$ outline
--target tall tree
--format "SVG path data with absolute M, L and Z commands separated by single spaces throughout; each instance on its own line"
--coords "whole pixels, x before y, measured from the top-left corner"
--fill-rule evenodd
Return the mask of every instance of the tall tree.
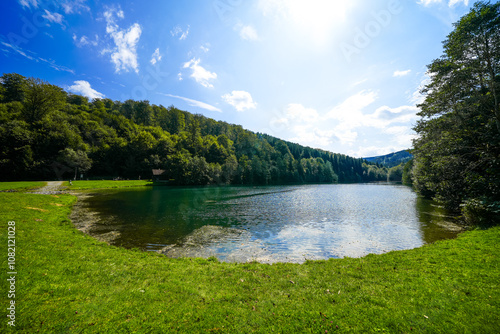
M 500 115 L 499 109 L 500 79 L 500 3 L 481 2 L 474 3 L 472 10 L 453 25 L 455 28 L 443 43 L 444 54 L 427 66 L 431 82 L 421 91 L 427 96 L 421 106 L 420 119 L 415 128 L 420 137 L 414 141 L 415 157 L 413 172 L 414 185 L 421 194 L 438 199 L 449 208 L 456 210 L 479 199 L 486 206 L 500 201 Z
M 27 122 L 32 123 L 41 120 L 46 115 L 52 111 L 58 110 L 63 107 L 66 101 L 66 93 L 59 87 L 47 83 L 40 79 L 34 78 L 29 78 L 26 82 L 26 86 L 22 112 L 24 117 Z

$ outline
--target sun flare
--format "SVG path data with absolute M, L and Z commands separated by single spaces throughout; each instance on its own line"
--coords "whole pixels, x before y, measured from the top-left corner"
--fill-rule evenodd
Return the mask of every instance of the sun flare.
M 297 30 L 307 35 L 310 40 L 321 45 L 325 44 L 335 34 L 335 29 L 346 20 L 348 12 L 355 4 L 355 1 L 341 0 L 311 0 L 307 1 L 297 0 L 263 0 L 261 3 L 265 13 L 273 13 L 283 18 Z

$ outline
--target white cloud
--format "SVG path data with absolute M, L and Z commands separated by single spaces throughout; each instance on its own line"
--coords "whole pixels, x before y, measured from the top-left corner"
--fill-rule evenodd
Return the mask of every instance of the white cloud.
M 42 15 L 43 18 L 50 22 L 59 24 L 63 26 L 63 18 L 64 18 L 61 14 L 57 13 L 53 13 L 47 10 L 44 10 L 45 14 Z
M 223 112 L 220 109 L 213 106 L 209 104 L 199 101 L 175 95 L 170 94 L 166 94 L 158 93 L 165 96 L 166 96 L 175 98 L 180 99 L 188 103 L 188 105 L 192 106 L 197 107 L 211 111 Z
M 379 97 L 375 91 L 367 90 L 362 90 L 345 99 L 332 108 L 321 112 L 313 108 L 309 108 L 297 103 L 290 103 L 283 110 L 270 120 L 271 131 L 279 132 L 281 136 L 295 142 L 314 147 L 319 147 L 333 151 L 341 150 L 355 156 L 365 156 L 369 153 L 375 153 L 375 150 L 384 146 L 378 153 L 386 153 L 411 147 L 412 141 L 416 136 L 412 129 L 418 118 L 415 114 L 420 110 L 416 107 L 409 105 L 398 106 L 393 108 L 385 105 L 377 106 L 375 104 Z M 387 142 L 391 143 L 391 147 L 387 146 Z
M 304 124 L 302 125 L 295 125 L 290 128 L 294 136 L 289 140 L 298 142 L 304 145 L 309 145 L 315 147 L 327 147 L 331 145 L 336 138 L 336 134 L 334 130 L 322 130 L 318 128 L 313 124 Z
M 347 152 L 348 155 L 354 157 L 358 157 L 358 158 L 362 157 L 366 158 L 367 157 L 371 157 L 383 155 L 393 152 L 399 151 L 405 149 L 409 148 L 407 147 L 402 147 L 393 145 L 383 146 L 375 146 L 372 145 L 368 146 L 363 146 L 361 147 L 357 150 L 351 150 Z
M 77 34 L 73 34 L 73 39 L 76 45 L 81 48 L 82 47 L 90 45 L 95 46 L 97 46 L 99 41 L 99 38 L 97 34 L 96 33 L 95 38 L 94 40 L 90 40 L 88 36 L 83 35 L 79 38 L 75 35 Z
M 210 46 L 210 43 L 205 43 L 204 45 L 200 46 L 200 49 L 204 52 L 206 53 L 209 52 L 211 44 Z
M 405 76 L 409 74 L 410 74 L 411 70 L 407 70 L 401 71 L 398 70 L 393 73 L 393 77 L 400 77 Z
M 162 59 L 162 54 L 161 56 L 160 52 L 158 47 L 152 55 L 152 57 L 150 61 L 152 65 L 154 65 Z
M 41 61 L 47 63 L 49 66 L 58 71 L 63 71 L 75 74 L 74 70 L 71 69 L 67 67 L 61 65 L 57 65 L 54 60 L 47 60 L 43 58 L 39 57 L 37 61 Z
M 316 110 L 311 108 L 307 108 L 300 104 L 294 103 L 290 103 L 285 109 L 285 114 L 288 119 L 293 120 L 297 120 L 297 121 L 310 123 L 315 121 L 319 118 L 319 114 Z
M 11 49 L 17 53 L 31 60 L 35 60 L 36 59 L 32 56 L 27 54 L 24 50 L 17 46 L 15 46 L 11 44 L 3 42 L 0 43 L 7 47 Z
M 65 13 L 69 14 L 77 12 L 79 13 L 81 9 L 86 11 L 90 11 L 90 8 L 84 4 L 86 0 L 75 0 L 73 1 L 67 1 L 61 4 Z
M 4 42 L 0 42 L 3 45 L 7 47 L 26 58 L 30 60 L 33 60 L 37 62 L 43 62 L 47 64 L 54 69 L 58 71 L 65 71 L 74 74 L 73 70 L 67 67 L 61 65 L 57 65 L 54 60 L 49 60 L 39 57 L 34 53 L 30 51 L 26 51 L 19 47 Z M 3 49 L 3 51 L 7 52 L 11 52 L 9 50 Z
M 76 80 L 78 81 L 74 81 L 74 85 L 68 87 L 67 90 L 68 90 L 74 93 L 80 94 L 87 97 L 91 99 L 101 99 L 105 97 L 104 94 L 100 93 L 95 90 L 91 88 L 91 86 L 89 82 L 84 80 Z
M 286 130 L 292 135 L 287 139 L 306 145 L 310 145 L 316 147 L 328 147 L 336 137 L 335 138 L 334 132 L 331 128 L 327 129 L 322 128 L 325 124 L 324 120 L 315 109 L 306 107 L 298 103 L 289 103 L 283 110 L 283 112 L 270 120 L 270 124 L 273 130 L 280 132 Z
M 454 6 L 459 3 L 463 2 L 464 5 L 467 6 L 469 5 L 469 0 L 451 0 L 449 1 L 449 5 L 450 7 Z
M 111 51 L 111 60 L 115 66 L 115 71 L 119 72 L 123 70 L 128 72 L 131 68 L 138 74 L 137 47 L 142 31 L 141 26 L 137 23 L 135 23 L 126 30 L 120 30 L 118 26 L 115 22 L 114 15 L 116 15 L 119 19 L 124 17 L 123 11 L 111 9 L 104 13 L 107 24 L 106 31 L 112 38 L 116 46 Z
M 189 33 L 190 26 L 188 25 L 185 31 L 178 25 L 174 27 L 170 32 L 173 37 L 179 36 L 180 34 L 179 40 L 185 40 L 187 37 Z
M 416 2 L 418 3 L 418 4 L 426 6 L 429 6 L 433 4 L 441 3 L 444 1 L 442 0 L 420 0 Z M 462 3 L 466 6 L 470 5 L 469 4 L 469 0 L 449 0 L 448 5 L 450 7 L 452 7 L 458 4 L 458 3 Z
M 31 8 L 32 5 L 34 8 L 38 8 L 38 1 L 36 0 L 20 0 L 19 2 L 22 7 L 23 7 Z
M 245 110 L 251 109 L 255 109 L 256 108 L 256 104 L 253 100 L 250 93 L 249 93 L 245 91 L 232 91 L 232 93 L 223 95 L 222 97 L 224 101 L 236 108 L 237 111 L 241 112 Z
M 417 3 L 425 6 L 428 6 L 434 3 L 440 3 L 443 1 L 441 0 L 420 0 L 418 1 L 417 2 Z
M 429 84 L 431 79 L 428 73 L 426 73 L 422 78 L 420 83 L 419 84 L 419 85 L 412 94 L 409 99 L 410 103 L 416 105 L 423 103 L 425 99 L 425 95 L 422 94 L 421 91 L 427 84 Z
M 240 37 L 244 40 L 249 40 L 254 41 L 259 39 L 257 32 L 253 26 L 249 25 L 236 24 L 235 29 L 239 31 L 239 33 Z
M 199 65 L 200 59 L 193 58 L 189 61 L 183 64 L 183 68 L 188 68 L 192 70 L 192 72 L 190 76 L 203 86 L 209 88 L 213 88 L 213 85 L 209 81 L 217 78 L 217 74 L 215 72 L 211 72 Z
M 363 117 L 364 119 L 363 109 L 373 103 L 377 99 L 377 95 L 374 91 L 363 90 L 349 97 L 341 103 L 335 107 L 326 114 L 326 118 L 334 119 L 340 121 L 346 127 L 355 127 L 363 124 Z

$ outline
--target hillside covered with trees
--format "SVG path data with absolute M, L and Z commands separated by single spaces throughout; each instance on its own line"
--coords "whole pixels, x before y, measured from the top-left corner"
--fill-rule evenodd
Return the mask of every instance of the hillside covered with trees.
M 147 101 L 131 101 L 120 102 L 107 99 L 97 99 L 90 101 L 86 97 L 65 92 L 62 88 L 55 86 L 36 78 L 27 78 L 11 72 L 0 77 L 0 177 L 1 181 L 22 180 L 72 179 L 84 173 L 84 178 L 151 178 L 153 169 L 165 169 L 165 176 L 172 184 L 185 185 L 228 184 L 271 184 L 361 182 L 387 180 L 387 168 L 343 155 L 306 147 L 263 134 L 254 133 L 241 127 L 170 107 L 152 105 Z
M 468 14 L 463 17 L 454 25 L 454 29 L 443 43 L 444 54 L 427 66 L 430 80 L 422 91 L 425 95 L 425 101 L 419 106 L 421 119 L 415 128 L 420 137 L 414 142 L 414 160 L 410 175 L 417 191 L 424 196 L 435 198 L 448 208 L 457 211 L 461 210 L 467 219 L 474 223 L 488 223 L 499 221 L 500 213 L 500 3 L 476 2 Z
M 413 158 L 412 154 L 407 150 L 403 150 L 401 151 L 395 152 L 381 156 L 367 157 L 363 159 L 369 162 L 374 163 L 390 168 L 399 165 L 403 165 Z

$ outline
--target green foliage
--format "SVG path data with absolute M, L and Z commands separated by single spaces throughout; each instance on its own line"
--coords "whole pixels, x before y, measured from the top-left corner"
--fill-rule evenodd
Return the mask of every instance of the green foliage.
M 92 162 L 84 151 L 79 150 L 75 151 L 70 148 L 66 148 L 60 152 L 60 156 L 59 157 L 60 161 L 70 167 L 74 168 L 75 172 L 75 179 L 76 179 L 78 169 L 82 172 L 86 172 L 91 168 Z
M 469 215 L 483 211 L 478 209 L 477 201 L 486 202 L 486 208 L 500 200 L 500 106 L 498 96 L 500 92 L 500 3 L 477 2 L 468 14 L 463 17 L 455 25 L 455 29 L 444 42 L 444 55 L 431 63 L 428 67 L 431 81 L 422 91 L 427 95 L 421 106 L 420 119 L 415 128 L 420 138 L 414 141 L 414 152 L 415 159 L 412 171 L 414 187 L 423 195 L 437 199 L 450 209 L 457 210 L 464 204 L 464 214 Z
M 404 168 L 403 164 L 401 164 L 390 168 L 388 171 L 387 179 L 388 181 L 392 181 L 401 182 L 403 177 L 403 172 Z
M 410 160 L 404 164 L 402 178 L 402 183 L 406 185 L 412 185 L 413 183 L 413 179 L 412 172 L 414 163 L 414 159 L 412 159 Z
M 63 173 L 71 171 L 78 177 L 77 169 L 85 173 L 85 178 L 150 178 L 152 169 L 163 169 L 170 183 L 180 185 L 229 184 L 287 184 L 353 182 L 386 180 L 388 170 L 374 164 L 364 164 L 362 160 L 303 146 L 266 135 L 245 130 L 240 126 L 217 121 L 171 107 L 150 105 L 149 101 L 135 101 L 115 102 L 108 99 L 96 99 L 90 102 L 87 98 L 73 94 L 67 94 L 60 88 L 34 78 L 25 78 L 17 74 L 4 74 L 0 85 L 3 97 L 0 104 L 0 180 L 32 179 L 51 179 L 69 175 Z
M 488 226 L 489 225 L 500 224 L 500 202 L 489 199 L 471 199 L 465 201 L 462 205 L 462 213 L 467 223 L 474 225 Z
M 26 84 L 24 94 L 22 114 L 25 120 L 30 123 L 42 120 L 43 117 L 52 111 L 61 109 L 64 105 L 65 99 L 66 97 L 64 92 L 61 88 L 49 84 L 39 79 L 30 78 L 26 80 Z

